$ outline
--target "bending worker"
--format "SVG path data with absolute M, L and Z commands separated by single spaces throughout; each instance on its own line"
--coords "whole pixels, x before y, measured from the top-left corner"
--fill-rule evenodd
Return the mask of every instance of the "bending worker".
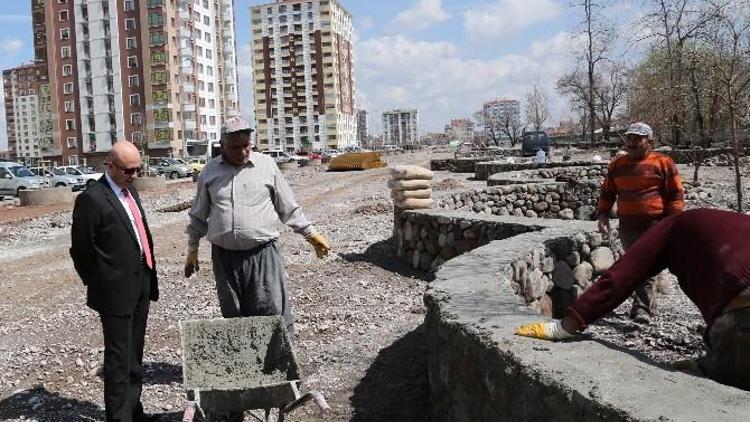
M 656 221 L 682 211 L 684 207 L 684 191 L 675 162 L 669 156 L 652 151 L 653 130 L 644 123 L 632 123 L 626 129 L 624 146 L 627 153 L 613 160 L 609 166 L 607 175 L 603 183 L 597 209 L 599 229 L 604 234 L 609 233 L 610 227 L 608 216 L 616 199 L 619 221 L 619 234 L 623 247 L 627 251 L 636 240 Z M 636 322 L 646 324 L 650 323 L 650 318 L 656 311 L 656 277 L 649 277 L 636 289 L 630 316 Z
M 680 213 L 659 222 L 643 235 L 622 258 L 611 267 L 568 308 L 565 316 L 561 321 L 531 323 L 519 327 L 515 334 L 549 340 L 568 339 L 624 302 L 645 279 L 667 268 L 677 276 L 681 289 L 699 309 L 708 327 L 704 336 L 707 354 L 696 361 L 679 361 L 681 369 L 696 369 L 718 382 L 750 390 L 750 216 L 728 211 L 705 209 L 697 209 Z
M 324 236 L 317 233 L 304 215 L 279 169 L 271 157 L 251 150 L 251 128 L 244 119 L 234 116 L 227 118 L 222 128 L 221 148 L 222 154 L 207 163 L 197 180 L 197 192 L 189 214 L 190 221 L 186 231 L 188 235 L 188 249 L 184 272 L 187 278 L 198 270 L 198 249 L 200 237 L 205 236 L 212 245 L 212 259 L 218 297 L 222 314 L 224 318 L 255 316 L 282 315 L 289 333 L 294 334 L 292 315 L 284 275 L 283 263 L 276 240 L 279 236 L 278 219 L 306 239 L 314 248 L 319 259 L 326 256 L 330 247 Z

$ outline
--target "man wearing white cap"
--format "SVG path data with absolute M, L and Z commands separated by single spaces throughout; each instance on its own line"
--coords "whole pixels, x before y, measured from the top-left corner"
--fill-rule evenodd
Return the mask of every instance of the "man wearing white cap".
M 272 158 L 264 154 L 252 151 L 250 139 L 252 130 L 247 122 L 239 116 L 226 118 L 222 129 L 221 148 L 222 154 L 207 163 L 197 180 L 197 192 L 189 215 L 190 221 L 187 227 L 188 247 L 184 276 L 188 277 L 198 270 L 198 248 L 200 238 L 205 236 L 212 245 L 212 259 L 217 291 L 222 314 L 225 318 L 255 316 L 282 315 L 289 333 L 294 334 L 292 314 L 284 278 L 283 262 L 276 241 L 279 236 L 278 221 L 283 222 L 305 238 L 314 248 L 319 259 L 326 256 L 331 247 L 325 237 L 315 231 L 296 202 L 292 192 Z
M 614 159 L 609 165 L 607 175 L 603 183 L 597 209 L 599 229 L 602 233 L 609 233 L 609 214 L 616 200 L 619 222 L 619 237 L 626 252 L 653 224 L 665 217 L 681 212 L 684 207 L 684 191 L 675 162 L 668 156 L 651 150 L 653 137 L 653 132 L 650 126 L 640 121 L 629 125 L 626 131 L 624 144 L 626 153 Z M 650 317 L 656 312 L 656 279 L 651 277 L 635 290 L 631 312 L 631 317 L 636 322 L 646 324 L 650 323 Z

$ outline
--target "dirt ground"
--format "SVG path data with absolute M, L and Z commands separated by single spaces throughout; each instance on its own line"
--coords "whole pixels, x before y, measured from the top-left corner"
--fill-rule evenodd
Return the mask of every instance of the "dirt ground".
M 318 261 L 308 243 L 285 227 L 280 238 L 297 330 L 296 351 L 304 376 L 303 390 L 320 390 L 334 410 L 333 421 L 425 421 L 428 402 L 425 351 L 421 330 L 425 276 L 397 263 L 389 242 L 392 229 L 392 207 L 387 186 L 387 168 L 362 172 L 332 173 L 309 167 L 285 173 L 299 201 L 317 229 L 329 238 L 334 254 Z M 72 266 L 69 256 L 69 210 L 47 213 L 31 209 L 25 217 L 15 210 L 0 225 L 0 246 L 7 252 L 0 269 L 0 420 L 73 421 L 103 420 L 102 384 L 99 374 L 103 353 L 100 323 L 97 314 L 85 306 L 85 291 Z M 209 245 L 201 244 L 199 274 L 186 280 L 182 275 L 186 236 L 187 211 L 161 214 L 155 210 L 190 199 L 195 185 L 187 182 L 164 193 L 144 196 L 144 206 L 154 234 L 161 299 L 151 307 L 147 330 L 143 400 L 146 411 L 161 414 L 166 421 L 179 421 L 186 400 L 181 377 L 180 337 L 177 323 L 181 320 L 221 317 L 214 291 Z M 388 156 L 390 162 L 429 165 L 429 153 Z M 322 421 L 311 404 L 292 413 L 287 421 Z

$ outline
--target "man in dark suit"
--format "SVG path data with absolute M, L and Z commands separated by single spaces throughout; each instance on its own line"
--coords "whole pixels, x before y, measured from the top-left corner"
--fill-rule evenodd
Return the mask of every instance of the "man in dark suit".
M 113 146 L 105 175 L 77 197 L 73 213 L 71 256 L 76 270 L 87 289 L 87 305 L 99 313 L 103 329 L 104 347 L 104 399 L 107 422 L 138 422 L 155 420 L 153 416 L 145 416 L 140 399 L 143 373 L 142 362 L 145 332 L 150 300 L 158 300 L 158 287 L 153 250 L 153 243 L 137 191 L 130 185 L 137 178 L 141 163 L 140 153 L 132 143 L 123 140 Z

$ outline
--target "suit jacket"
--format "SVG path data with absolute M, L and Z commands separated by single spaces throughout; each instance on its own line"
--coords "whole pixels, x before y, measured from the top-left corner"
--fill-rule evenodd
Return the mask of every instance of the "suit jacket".
M 87 306 L 104 314 L 125 315 L 133 313 L 142 290 L 139 281 L 142 277 L 146 267 L 142 262 L 142 254 L 135 232 L 123 205 L 112 190 L 105 176 L 89 187 L 77 197 L 73 212 L 73 220 L 71 232 L 72 244 L 70 252 L 76 271 L 87 288 Z M 154 266 L 152 237 L 136 190 L 131 186 L 129 190 L 137 205 L 143 218 Z M 155 267 L 150 273 L 150 300 L 157 301 L 159 293 Z

